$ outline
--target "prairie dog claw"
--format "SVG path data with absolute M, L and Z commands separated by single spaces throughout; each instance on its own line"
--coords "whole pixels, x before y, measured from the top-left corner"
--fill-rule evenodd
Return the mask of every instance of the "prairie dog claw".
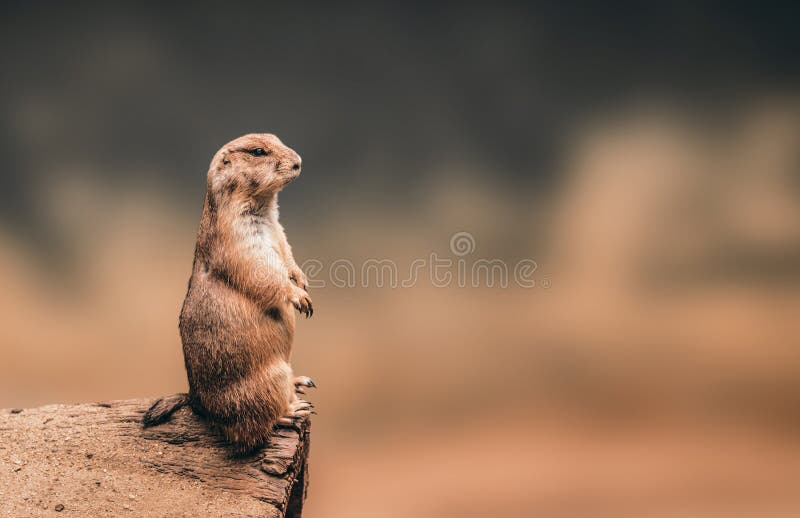
M 296 386 L 302 386 L 312 388 L 316 388 L 316 385 L 312 379 L 306 376 L 298 376 L 293 379 L 293 384 Z

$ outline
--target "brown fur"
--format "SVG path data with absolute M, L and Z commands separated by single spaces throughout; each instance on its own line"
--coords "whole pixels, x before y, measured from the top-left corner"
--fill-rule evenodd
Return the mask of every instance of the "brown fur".
M 310 316 L 312 308 L 306 285 L 306 277 L 297 265 L 278 219 L 277 195 L 282 188 L 300 174 L 300 157 L 272 134 L 249 134 L 228 143 L 216 153 L 209 167 L 206 196 L 196 247 L 192 274 L 180 318 L 180 330 L 190 391 L 186 401 L 198 412 L 220 428 L 237 452 L 246 452 L 265 443 L 279 418 L 292 414 L 297 402 L 291 368 L 289 364 L 295 328 L 294 307 Z M 157 424 L 159 417 L 175 409 L 161 409 L 145 419 L 145 424 Z M 256 148 L 264 149 L 266 156 L 253 156 Z

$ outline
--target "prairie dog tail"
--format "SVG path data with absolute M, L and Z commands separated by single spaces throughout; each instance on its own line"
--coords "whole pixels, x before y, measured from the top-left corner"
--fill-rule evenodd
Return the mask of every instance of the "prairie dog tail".
M 189 396 L 186 392 L 163 397 L 157 400 L 147 411 L 144 415 L 142 420 L 144 427 L 154 426 L 162 423 L 168 420 L 175 411 L 189 404 Z

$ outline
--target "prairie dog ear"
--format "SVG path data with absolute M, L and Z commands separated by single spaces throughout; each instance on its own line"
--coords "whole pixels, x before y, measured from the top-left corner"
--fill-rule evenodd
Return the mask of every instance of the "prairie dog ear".
M 227 180 L 232 173 L 231 162 L 229 156 L 229 150 L 223 148 L 216 153 L 211 162 L 208 173 L 208 185 L 212 190 L 217 191 Z

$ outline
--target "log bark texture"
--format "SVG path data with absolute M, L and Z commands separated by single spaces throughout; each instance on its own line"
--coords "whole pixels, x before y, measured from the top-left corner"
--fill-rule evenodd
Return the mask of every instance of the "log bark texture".
M 308 483 L 307 465 L 310 431 L 308 419 L 296 429 L 278 429 L 268 445 L 254 455 L 238 458 L 232 456 L 223 438 L 188 408 L 180 409 L 166 424 L 144 429 L 140 419 L 153 400 L 125 400 L 105 403 L 70 405 L 53 405 L 30 409 L 0 410 L 0 516 L 233 516 L 300 517 Z

